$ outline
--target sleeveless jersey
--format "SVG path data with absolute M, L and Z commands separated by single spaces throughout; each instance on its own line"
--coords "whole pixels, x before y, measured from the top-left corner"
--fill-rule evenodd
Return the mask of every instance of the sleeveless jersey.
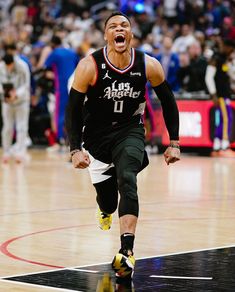
M 122 70 L 117 68 L 108 60 L 107 53 L 107 48 L 105 47 L 93 53 L 92 56 L 96 65 L 97 75 L 97 79 L 94 85 L 89 87 L 87 93 L 87 98 L 85 103 L 85 107 L 87 114 L 87 124 L 95 126 L 112 124 L 113 125 L 126 122 L 135 117 L 140 117 L 144 110 L 145 106 L 145 88 L 146 82 L 144 53 L 131 48 L 131 61 L 128 67 Z

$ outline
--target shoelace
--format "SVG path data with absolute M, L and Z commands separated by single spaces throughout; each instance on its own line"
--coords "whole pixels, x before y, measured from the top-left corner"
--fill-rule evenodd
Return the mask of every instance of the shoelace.
M 131 256 L 135 255 L 134 254 L 132 250 L 128 249 L 120 249 L 119 252 L 120 253 L 128 257 Z
M 103 220 L 104 219 L 110 216 L 108 215 L 110 214 L 107 214 L 103 212 L 101 212 L 101 216 Z

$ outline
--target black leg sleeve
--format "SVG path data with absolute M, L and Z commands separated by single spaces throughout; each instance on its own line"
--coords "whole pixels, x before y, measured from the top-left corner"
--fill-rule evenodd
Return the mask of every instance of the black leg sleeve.
M 114 175 L 106 180 L 99 183 L 94 184 L 95 189 L 97 194 L 96 199 L 99 206 L 100 210 L 108 214 L 110 214 L 114 213 L 117 208 L 118 200 L 118 191 L 117 184 L 116 175 Z
M 141 172 L 143 162 L 144 154 L 144 142 L 137 139 L 133 139 L 134 145 L 125 145 L 125 141 L 117 153 L 114 158 L 114 163 L 117 175 L 118 188 L 120 195 L 119 207 L 118 211 L 119 213 L 119 217 L 129 214 L 133 215 L 138 217 L 139 213 L 139 206 L 137 190 L 137 175 L 140 170 Z
M 139 206 L 137 190 L 137 174 L 141 166 L 142 156 L 140 159 L 136 158 L 144 152 L 140 152 L 139 149 L 132 146 L 127 146 L 121 153 L 118 160 L 115 165 L 117 173 L 118 181 L 118 187 L 120 194 L 120 199 L 118 213 L 119 211 L 119 217 L 129 214 L 133 215 L 138 217 L 139 213 Z

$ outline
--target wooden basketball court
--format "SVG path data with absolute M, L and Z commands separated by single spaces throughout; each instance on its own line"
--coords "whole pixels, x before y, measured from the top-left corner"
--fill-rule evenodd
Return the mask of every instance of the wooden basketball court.
M 98 264 L 111 262 L 113 257 L 119 249 L 119 230 L 117 213 L 114 217 L 114 221 L 110 231 L 101 231 L 97 226 L 95 214 L 96 210 L 95 193 L 88 174 L 87 170 L 75 170 L 70 163 L 66 162 L 66 155 L 59 153 L 48 153 L 44 150 L 30 150 L 31 160 L 25 165 L 18 165 L 13 162 L 8 165 L 1 165 L 0 173 L 0 291 L 95 291 L 96 280 L 89 280 L 84 288 L 80 288 L 78 281 L 71 286 L 53 285 L 48 281 L 43 284 L 39 281 L 35 283 L 34 278 L 45 271 L 49 280 L 53 272 L 68 270 L 75 273 L 90 270 L 91 279 L 97 270 Z M 178 254 L 182 257 L 180 261 L 176 261 L 175 274 L 167 276 L 182 276 L 187 259 L 181 256 L 191 252 L 221 249 L 235 247 L 235 160 L 230 158 L 217 158 L 182 155 L 181 161 L 173 165 L 167 166 L 164 161 L 163 155 L 155 155 L 150 157 L 150 165 L 138 177 L 140 205 L 140 214 L 135 243 L 135 256 L 146 271 L 149 265 L 145 259 L 161 257 L 165 259 L 164 255 Z M 234 274 L 235 252 L 226 252 L 228 265 L 224 267 L 226 273 L 231 273 L 231 290 L 190 290 L 138 289 L 139 284 L 135 285 L 135 291 L 235 291 Z M 205 267 L 200 264 L 200 260 L 206 263 L 209 256 L 200 254 L 195 262 L 195 266 L 201 277 L 205 276 L 205 280 L 208 275 L 203 275 Z M 164 275 L 157 275 L 153 264 L 151 272 L 156 273 L 155 278 L 149 276 L 148 283 Z M 144 273 L 140 270 L 135 272 L 136 284 Z M 219 266 L 221 257 L 214 253 L 215 265 Z M 31 275 L 32 281 L 21 281 L 26 275 Z M 170 279 L 165 276 L 164 283 L 169 283 Z M 209 273 L 211 277 L 213 283 L 213 274 Z M 71 280 L 67 276 L 66 283 Z M 185 285 L 181 278 L 181 285 Z

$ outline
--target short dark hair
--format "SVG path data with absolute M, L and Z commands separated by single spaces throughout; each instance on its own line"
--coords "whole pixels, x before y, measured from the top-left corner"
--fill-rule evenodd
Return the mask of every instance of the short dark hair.
M 14 43 L 9 43 L 4 45 L 4 49 L 5 51 L 10 50 L 14 50 L 15 52 L 16 48 L 16 44 Z
M 235 48 L 235 41 L 232 39 L 223 39 L 223 42 L 225 46 L 227 46 Z
M 57 46 L 60 46 L 62 43 L 61 38 L 59 36 L 55 35 L 53 37 L 52 35 L 51 42 L 51 43 Z
M 112 13 L 112 14 L 108 16 L 106 20 L 105 21 L 104 27 L 106 27 L 107 24 L 110 19 L 115 16 L 122 16 L 126 18 L 131 25 L 131 22 L 128 16 L 125 14 L 119 11 L 115 11 L 113 12 Z
M 5 54 L 3 58 L 1 59 L 6 63 L 4 64 L 9 65 L 13 63 L 14 63 L 14 58 L 12 54 Z

